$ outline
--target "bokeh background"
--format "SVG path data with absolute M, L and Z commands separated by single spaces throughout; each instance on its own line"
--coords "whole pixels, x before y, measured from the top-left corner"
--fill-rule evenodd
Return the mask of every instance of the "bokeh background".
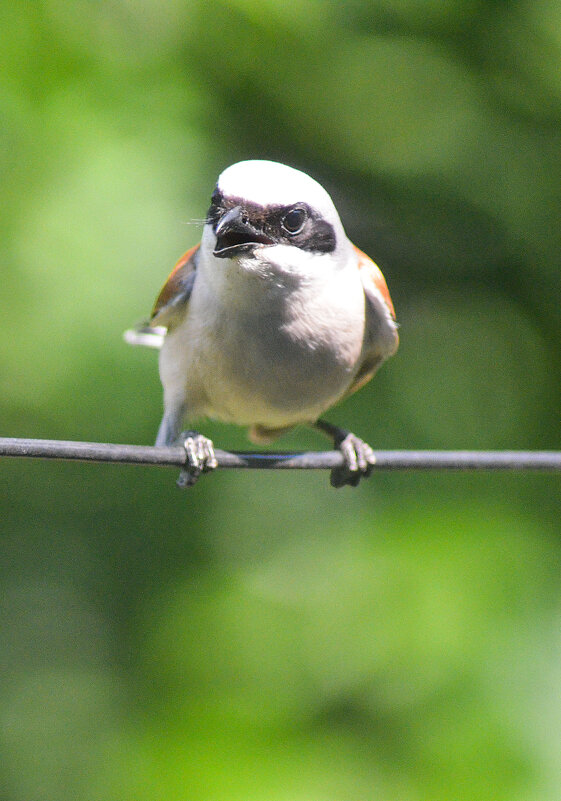
M 1 435 L 151 444 L 162 412 L 156 352 L 125 346 L 122 330 L 144 318 L 175 259 L 197 241 L 216 175 L 238 158 L 274 158 L 308 171 L 330 190 L 352 240 L 377 260 L 387 277 L 401 325 L 401 349 L 369 386 L 330 414 L 380 448 L 561 448 L 560 404 L 561 376 L 561 4 L 555 0 L 198 0 L 88 0 L 1 3 L 1 278 Z M 561 794 L 561 559 L 559 477 L 543 475 L 377 474 L 357 490 L 331 490 L 327 474 L 218 472 L 185 494 L 175 488 L 175 470 L 3 459 L 0 465 L 0 796 L 3 801 L 431 801 L 451 799 L 558 801 Z M 245 448 L 244 431 L 209 423 L 202 428 L 222 447 Z M 326 447 L 319 436 L 300 430 L 279 443 L 283 448 Z

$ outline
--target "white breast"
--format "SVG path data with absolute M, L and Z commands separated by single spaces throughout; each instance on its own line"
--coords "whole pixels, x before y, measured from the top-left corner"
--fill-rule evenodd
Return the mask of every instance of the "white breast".
M 316 269 L 315 278 L 274 274 L 265 263 L 252 259 L 248 269 L 242 269 L 233 261 L 223 259 L 212 267 L 211 279 L 204 268 L 197 277 L 185 321 L 166 338 L 161 357 L 162 381 L 185 393 L 188 410 L 195 416 L 205 415 L 244 425 L 258 424 L 273 428 L 314 420 L 346 391 L 354 376 L 363 346 L 365 318 L 364 294 L 357 269 L 338 269 L 328 276 Z

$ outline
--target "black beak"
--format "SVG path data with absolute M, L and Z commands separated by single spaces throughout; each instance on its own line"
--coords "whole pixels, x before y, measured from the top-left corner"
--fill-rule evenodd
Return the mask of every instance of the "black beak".
M 220 258 L 226 258 L 243 253 L 250 253 L 257 245 L 269 245 L 274 244 L 274 240 L 266 236 L 262 231 L 252 224 L 247 215 L 243 211 L 241 206 L 236 206 L 227 212 L 220 220 L 216 228 L 216 243 L 213 255 Z

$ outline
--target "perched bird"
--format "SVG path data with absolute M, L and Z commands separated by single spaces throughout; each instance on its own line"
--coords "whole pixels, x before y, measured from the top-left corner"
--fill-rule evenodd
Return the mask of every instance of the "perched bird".
M 330 196 L 315 180 L 299 170 L 271 161 L 253 160 L 236 163 L 221 173 L 213 193 L 201 241 L 179 260 L 156 300 L 149 327 L 127 332 L 125 338 L 133 344 L 160 346 L 160 374 L 164 392 L 164 412 L 155 445 L 170 445 L 180 438 L 184 421 L 207 417 L 249 427 L 249 438 L 255 442 L 269 442 L 298 424 L 309 424 L 330 435 L 344 456 L 344 466 L 331 471 L 332 486 L 355 485 L 372 470 L 370 447 L 351 433 L 320 419 L 323 412 L 341 399 L 363 386 L 399 345 L 393 305 L 383 276 L 377 265 L 349 241 Z M 187 452 L 186 484 L 194 483 L 199 474 L 216 466 L 212 442 L 196 432 L 186 432 L 181 439 Z

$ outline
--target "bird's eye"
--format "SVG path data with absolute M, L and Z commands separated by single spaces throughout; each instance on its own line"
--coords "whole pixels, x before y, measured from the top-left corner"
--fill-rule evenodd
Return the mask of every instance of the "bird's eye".
M 211 204 L 209 209 L 207 213 L 206 222 L 212 225 L 218 222 L 224 210 L 223 207 L 223 200 L 222 196 L 219 192 L 215 191 L 211 198 Z
M 303 227 L 307 217 L 306 211 L 302 208 L 294 208 L 287 212 L 284 216 L 281 221 L 282 226 L 288 233 L 293 235 L 299 233 Z

